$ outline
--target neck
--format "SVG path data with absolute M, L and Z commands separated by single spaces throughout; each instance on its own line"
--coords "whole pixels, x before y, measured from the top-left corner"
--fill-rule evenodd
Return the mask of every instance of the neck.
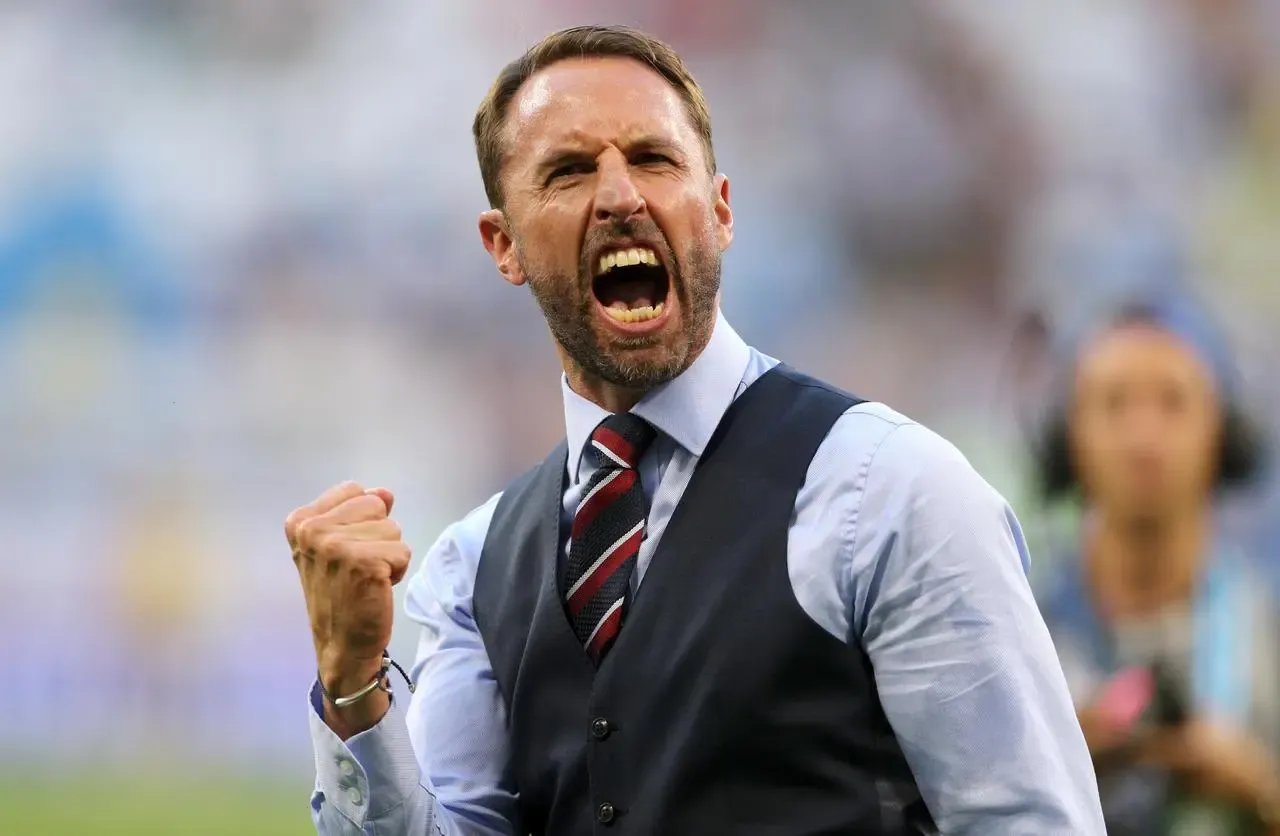
M 1106 609 L 1135 614 L 1189 599 L 1192 595 L 1211 530 L 1210 512 L 1206 509 L 1198 509 L 1170 515 L 1161 519 L 1125 519 L 1099 512 L 1086 538 L 1086 561 L 1091 583 Z
M 715 320 L 703 338 L 689 345 L 683 362 L 677 365 L 669 362 L 662 367 L 651 369 L 634 369 L 636 379 L 648 378 L 643 385 L 627 386 L 607 381 L 599 375 L 588 371 L 558 342 L 557 348 L 569 387 L 578 395 L 611 413 L 628 412 L 649 392 L 685 373 L 698 359 L 709 345 Z
M 566 375 L 570 388 L 579 395 L 611 413 L 619 413 L 628 411 L 635 406 L 648 390 L 644 389 L 624 387 L 608 383 L 597 378 L 593 378 L 577 370 L 566 368 Z

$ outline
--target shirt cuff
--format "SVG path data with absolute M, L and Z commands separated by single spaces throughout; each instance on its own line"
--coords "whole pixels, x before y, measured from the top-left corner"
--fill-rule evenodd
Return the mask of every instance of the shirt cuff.
M 323 695 L 317 680 L 310 691 L 310 726 L 316 765 L 316 783 L 312 809 L 318 810 L 326 801 L 359 828 L 363 828 L 368 816 L 379 817 L 403 804 L 414 795 L 420 783 L 420 769 L 410 741 L 403 710 L 393 697 L 389 711 L 375 726 L 343 742 L 323 720 Z

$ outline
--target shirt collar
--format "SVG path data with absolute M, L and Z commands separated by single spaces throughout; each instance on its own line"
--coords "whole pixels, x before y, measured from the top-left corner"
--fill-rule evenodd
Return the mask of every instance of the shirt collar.
M 631 411 L 671 438 L 695 456 L 701 456 L 724 413 L 735 399 L 750 358 L 749 347 L 719 314 L 710 341 L 692 365 L 678 377 L 648 392 Z M 610 413 L 570 389 L 566 376 L 562 375 L 561 384 L 564 405 L 567 443 L 570 453 L 567 465 L 571 480 L 577 480 L 582 455 L 591 433 Z

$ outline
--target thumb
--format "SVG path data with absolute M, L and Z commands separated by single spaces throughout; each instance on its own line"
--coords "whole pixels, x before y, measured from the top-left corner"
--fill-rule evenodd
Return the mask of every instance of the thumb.
M 379 487 L 367 490 L 365 495 L 374 495 L 379 497 L 383 502 L 386 508 L 386 513 L 390 515 L 394 502 L 394 494 L 388 489 Z

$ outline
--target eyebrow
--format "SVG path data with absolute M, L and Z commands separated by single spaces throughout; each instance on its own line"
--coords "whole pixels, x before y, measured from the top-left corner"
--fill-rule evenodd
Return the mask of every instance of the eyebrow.
M 593 155 L 582 149 L 558 149 L 538 162 L 535 170 L 540 174 L 552 171 L 563 165 L 591 159 Z
M 627 151 L 643 150 L 663 152 L 675 157 L 683 157 L 684 155 L 678 144 L 671 140 L 657 135 L 642 135 L 627 143 Z
M 630 153 L 638 151 L 653 151 L 667 153 L 674 157 L 684 157 L 678 145 L 671 140 L 655 135 L 642 135 L 623 143 L 624 151 Z M 566 164 L 585 160 L 594 159 L 594 155 L 580 147 L 557 148 L 537 163 L 536 171 L 540 173 L 547 172 Z

